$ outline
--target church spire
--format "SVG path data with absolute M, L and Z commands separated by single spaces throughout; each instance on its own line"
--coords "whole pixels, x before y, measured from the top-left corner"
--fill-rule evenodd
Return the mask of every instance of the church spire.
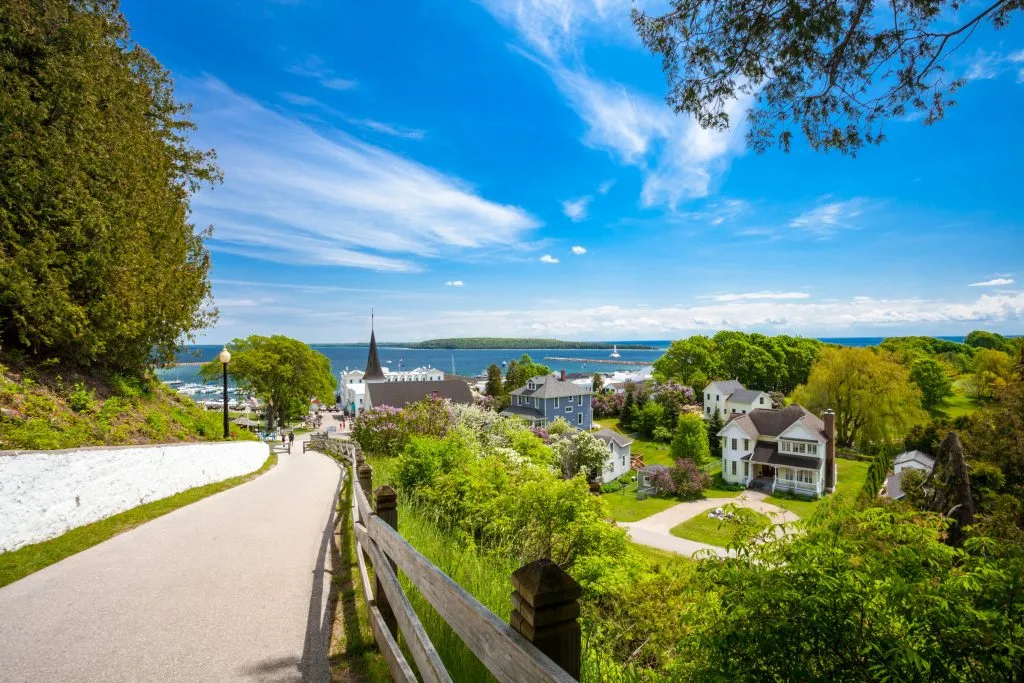
M 371 308 L 371 334 L 367 364 L 362 378 L 363 382 L 384 381 L 385 379 L 379 358 L 374 329 L 374 314 Z

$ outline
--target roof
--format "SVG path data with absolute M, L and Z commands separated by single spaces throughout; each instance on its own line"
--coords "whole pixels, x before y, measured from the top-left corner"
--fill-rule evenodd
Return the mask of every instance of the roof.
M 713 387 L 716 387 L 719 392 L 728 395 L 735 393 L 737 391 L 746 391 L 745 387 L 737 380 L 723 380 L 711 382 L 705 389 L 705 393 Z
M 470 405 L 473 403 L 472 393 L 468 385 L 464 381 L 448 379 L 437 381 L 395 382 L 372 383 L 366 385 L 366 394 L 371 407 L 386 405 L 398 408 L 402 408 L 409 404 L 431 397 L 435 394 L 440 398 L 450 400 L 455 403 Z
M 585 395 L 592 395 L 592 390 L 569 381 L 564 381 L 555 376 L 538 376 L 530 379 L 527 384 L 511 392 L 512 394 L 545 399 Z M 531 382 L 537 385 L 535 389 L 527 389 Z
M 791 467 L 818 470 L 822 461 L 816 458 L 803 456 L 779 453 L 777 443 L 769 442 L 758 442 L 750 458 L 750 462 L 766 464 L 773 466 Z
M 923 452 L 916 450 L 910 450 L 897 455 L 893 464 L 900 464 L 915 461 L 926 466 L 930 469 L 934 469 L 935 461 L 933 457 Z
M 385 380 L 385 377 L 380 362 L 374 333 L 371 329 L 371 336 L 367 362 L 366 368 L 363 377 L 363 381 Z
M 501 415 L 508 415 L 531 418 L 534 419 L 544 419 L 545 415 L 537 409 L 524 406 L 514 406 L 510 405 L 500 412 Z
M 756 390 L 743 388 L 733 392 L 729 397 L 729 400 L 747 404 L 753 403 L 763 392 Z
M 622 434 L 608 428 L 603 428 L 593 434 L 593 436 L 606 442 L 612 442 L 621 447 L 625 447 L 631 444 L 633 440 Z
M 800 420 L 810 431 L 827 439 L 824 429 L 824 423 L 815 415 L 798 404 L 792 404 L 780 409 L 755 409 L 745 414 L 741 414 L 730 419 L 726 427 L 735 424 L 752 436 L 772 436 L 777 437 Z
M 650 464 L 652 465 L 647 465 L 639 470 L 640 472 L 647 473 L 656 473 L 662 471 L 668 471 L 670 468 L 665 465 L 659 464 Z

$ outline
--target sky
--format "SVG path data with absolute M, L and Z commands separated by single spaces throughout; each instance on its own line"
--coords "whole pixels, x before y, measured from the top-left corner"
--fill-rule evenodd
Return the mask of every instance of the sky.
M 832 337 L 910 334 L 959 335 L 978 328 L 1024 334 L 1024 17 L 999 32 L 986 25 L 945 63 L 950 74 L 968 79 L 945 119 L 928 128 L 912 118 L 886 124 L 887 142 L 851 156 L 813 152 L 798 138 L 791 151 L 752 152 L 744 145 L 743 102 L 731 104 L 732 129 L 712 132 L 669 109 L 660 63 L 643 49 L 629 21 L 630 0 L 522 0 L 353 2 L 349 0 L 122 0 L 122 7 L 137 40 L 173 72 L 178 97 L 193 104 L 194 145 L 215 149 L 225 182 L 192 198 L 192 217 L 198 229 L 213 225 L 211 278 L 219 322 L 198 335 L 199 342 L 217 343 L 251 334 L 286 334 L 311 343 L 366 341 L 373 307 L 378 339 L 404 341 L 457 336 L 516 336 L 617 340 L 668 339 L 726 329 Z

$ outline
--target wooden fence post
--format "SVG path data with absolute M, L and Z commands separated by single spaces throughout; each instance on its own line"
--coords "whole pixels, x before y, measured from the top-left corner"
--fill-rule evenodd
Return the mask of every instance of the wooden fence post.
M 398 527 L 397 495 L 392 487 L 385 485 L 377 489 L 374 494 L 374 506 L 376 515 L 385 523 L 397 531 Z M 398 628 L 397 621 L 379 580 L 375 579 L 374 594 L 375 603 L 391 633 L 398 638 Z M 388 561 L 393 571 L 397 571 L 397 566 L 394 561 L 389 559 Z
M 372 491 L 372 467 L 365 462 L 357 467 L 357 472 L 358 482 L 368 500 L 371 499 Z
M 510 621 L 512 627 L 576 680 L 580 678 L 581 658 L 581 630 L 578 620 L 580 613 L 578 600 L 581 594 L 581 589 L 574 579 L 551 560 L 546 558 L 534 561 L 522 567 L 512 574 L 512 611 Z

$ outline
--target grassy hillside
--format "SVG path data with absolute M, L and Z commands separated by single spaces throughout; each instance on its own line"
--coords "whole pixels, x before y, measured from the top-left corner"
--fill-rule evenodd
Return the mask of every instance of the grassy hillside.
M 220 412 L 203 410 L 190 399 L 176 394 L 151 377 L 143 380 L 118 376 L 102 379 L 78 373 L 63 376 L 56 369 L 15 367 L 0 364 L 0 450 L 24 449 L 43 450 L 106 445 L 122 445 L 187 441 L 220 440 L 224 431 Z M 252 439 L 256 437 L 232 425 L 232 439 Z

